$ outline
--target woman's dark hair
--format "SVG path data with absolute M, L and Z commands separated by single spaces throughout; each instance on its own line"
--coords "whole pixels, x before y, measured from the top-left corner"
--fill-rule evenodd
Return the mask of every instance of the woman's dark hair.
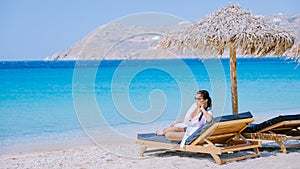
M 200 90 L 196 93 L 198 94 L 202 95 L 200 96 L 204 98 L 202 99 L 208 99 L 207 106 L 208 107 L 212 107 L 212 101 L 209 95 L 209 92 L 205 90 Z

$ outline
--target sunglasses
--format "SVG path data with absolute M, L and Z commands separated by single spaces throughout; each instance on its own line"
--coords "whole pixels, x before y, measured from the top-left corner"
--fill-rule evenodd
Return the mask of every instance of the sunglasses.
M 195 97 L 194 99 L 199 101 L 203 99 L 204 98 L 199 98 Z

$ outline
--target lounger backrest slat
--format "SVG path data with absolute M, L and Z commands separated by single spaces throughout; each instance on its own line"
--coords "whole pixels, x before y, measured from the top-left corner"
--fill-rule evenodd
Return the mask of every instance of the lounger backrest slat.
M 193 145 L 201 144 L 205 143 L 205 139 L 207 139 L 213 142 L 214 143 L 221 143 L 221 144 L 225 143 L 229 140 L 233 138 L 238 133 L 239 133 L 245 129 L 250 123 L 254 121 L 254 119 L 252 118 L 246 118 L 248 119 L 230 120 L 232 121 L 219 122 L 214 124 L 208 129 L 204 132 L 196 139 L 190 144 Z
M 235 120 L 223 122 L 218 123 L 218 127 L 217 128 L 212 135 L 217 135 L 229 133 L 233 133 L 240 132 L 240 131 L 245 129 L 248 125 L 254 121 L 254 119 L 253 118 L 249 118 L 247 119 Z
M 205 139 L 209 139 L 214 136 L 223 135 L 223 136 L 218 138 L 223 138 L 221 139 L 216 139 L 219 141 L 229 139 L 233 135 L 237 133 L 239 133 L 247 127 L 247 125 L 254 121 L 252 114 L 249 112 L 244 112 L 246 113 L 242 113 L 234 115 L 227 115 L 214 118 L 212 122 L 208 123 L 207 123 L 202 127 L 198 129 L 186 140 L 186 144 L 190 144 L 194 145 L 199 144 L 203 144 L 205 141 Z M 224 136 L 227 134 L 231 134 L 231 136 L 227 135 L 228 136 Z

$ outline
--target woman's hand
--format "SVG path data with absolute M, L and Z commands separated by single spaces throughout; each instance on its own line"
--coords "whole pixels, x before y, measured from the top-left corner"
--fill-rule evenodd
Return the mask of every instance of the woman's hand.
M 200 107 L 201 112 L 205 111 L 206 110 L 204 105 L 203 103 Z

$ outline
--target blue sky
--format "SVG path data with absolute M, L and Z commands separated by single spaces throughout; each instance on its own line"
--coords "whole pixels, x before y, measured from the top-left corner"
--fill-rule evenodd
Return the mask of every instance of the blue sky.
M 252 13 L 260 15 L 267 15 L 280 13 L 289 14 L 300 14 L 300 1 L 296 0 L 229 0 L 231 1 L 223 0 L 117 0 L 102 1 L 100 0 L 0 0 L 0 60 L 42 60 L 46 57 L 51 55 L 56 52 L 70 47 L 75 43 L 80 40 L 91 31 L 101 25 L 106 24 L 121 17 L 137 13 L 148 12 L 160 12 L 178 16 L 192 22 L 197 20 L 205 15 L 230 4 L 230 2 L 234 4 L 238 4 L 244 9 L 249 9 Z

